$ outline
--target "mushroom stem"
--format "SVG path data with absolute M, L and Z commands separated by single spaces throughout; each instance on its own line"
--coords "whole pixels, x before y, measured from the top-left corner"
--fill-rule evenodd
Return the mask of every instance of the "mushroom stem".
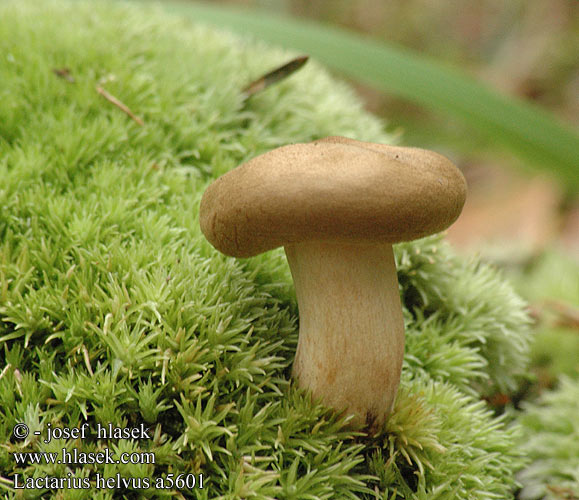
M 399 384 L 404 350 L 404 326 L 392 245 L 388 243 L 345 243 L 311 241 L 286 246 L 285 249 L 295 286 L 300 316 L 300 329 L 298 346 L 292 374 L 300 387 L 310 390 L 314 398 L 319 398 L 327 405 L 354 415 L 354 422 L 372 427 L 380 426 L 391 411 Z

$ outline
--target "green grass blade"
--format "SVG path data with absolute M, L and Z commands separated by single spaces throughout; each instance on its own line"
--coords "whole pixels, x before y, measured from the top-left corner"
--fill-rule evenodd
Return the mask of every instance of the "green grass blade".
M 520 99 L 503 95 L 479 83 L 456 69 L 438 63 L 407 49 L 392 46 L 340 29 L 306 21 L 272 15 L 261 11 L 228 7 L 224 8 L 202 3 L 171 3 L 163 4 L 170 9 L 194 20 L 226 27 L 238 32 L 249 33 L 269 42 L 303 51 L 344 74 L 388 93 L 402 97 L 424 106 L 456 117 L 485 134 L 491 140 L 508 148 L 528 163 L 548 169 L 560 178 L 571 191 L 579 188 L 579 135 L 568 125 L 559 122 L 548 113 Z

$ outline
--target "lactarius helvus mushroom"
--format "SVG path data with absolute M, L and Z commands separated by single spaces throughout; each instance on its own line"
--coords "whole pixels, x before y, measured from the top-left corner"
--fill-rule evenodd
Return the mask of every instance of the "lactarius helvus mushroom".
M 383 423 L 392 408 L 399 383 L 404 349 L 404 327 L 392 243 L 416 239 L 443 230 L 455 221 L 462 209 L 466 194 L 466 183 L 460 171 L 445 157 L 430 151 L 362 142 L 339 137 L 331 137 L 317 141 L 284 146 L 259 156 L 222 176 L 209 186 L 201 200 L 200 221 L 203 233 L 218 250 L 229 256 L 249 257 L 284 245 L 295 286 L 300 316 L 299 341 L 292 374 L 298 385 L 336 410 L 353 414 L 355 423 L 376 427 Z

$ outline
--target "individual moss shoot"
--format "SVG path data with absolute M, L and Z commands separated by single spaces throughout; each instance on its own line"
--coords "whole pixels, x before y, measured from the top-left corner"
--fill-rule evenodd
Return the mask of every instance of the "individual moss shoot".
M 250 259 L 227 258 L 213 249 L 200 232 L 198 214 L 201 195 L 213 180 L 247 160 L 279 146 L 336 135 L 380 143 L 394 143 L 381 122 L 364 111 L 355 94 L 312 60 L 288 79 L 248 98 L 241 92 L 250 82 L 297 55 L 186 21 L 147 6 L 57 1 L 3 1 L 0 6 L 0 485 L 2 498 L 106 499 L 163 498 L 235 499 L 512 499 L 516 490 L 515 474 L 523 465 L 516 424 L 493 414 L 481 397 L 515 390 L 527 364 L 529 337 L 524 304 L 496 270 L 479 262 L 457 257 L 439 235 L 394 246 L 406 333 L 406 346 L 401 382 L 393 412 L 380 432 L 369 435 L 296 389 L 290 375 L 298 337 L 298 312 L 287 263 L 281 249 Z M 15 452 L 54 452 L 62 459 L 63 451 L 154 453 L 155 463 L 15 463 Z M 14 489 L 15 474 L 21 479 L 50 477 L 88 479 L 92 488 Z M 203 488 L 139 488 L 139 481 L 188 473 L 203 474 Z M 104 439 L 93 431 L 110 423 L 118 428 L 148 428 L 149 439 Z M 79 428 L 86 423 L 92 431 L 84 438 L 45 439 L 47 428 Z M 96 477 L 129 479 L 114 488 L 97 488 Z M 15 424 L 24 423 L 31 432 L 24 439 L 14 437 Z M 133 117 L 105 96 L 124 104 Z

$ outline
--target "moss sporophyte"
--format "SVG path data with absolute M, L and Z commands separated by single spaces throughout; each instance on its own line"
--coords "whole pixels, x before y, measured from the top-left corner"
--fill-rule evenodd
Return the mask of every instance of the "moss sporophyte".
M 242 94 L 248 83 L 298 55 L 167 14 L 159 7 L 134 3 L 4 0 L 0 2 L 0 418 L 0 497 L 19 498 L 12 479 L 87 477 L 91 490 L 58 489 L 56 485 L 24 493 L 50 499 L 184 496 L 195 498 L 303 498 L 476 500 L 513 497 L 522 454 L 517 445 L 518 427 L 490 412 L 481 397 L 500 391 L 511 395 L 526 367 L 529 338 L 525 305 L 497 270 L 479 261 L 458 257 L 439 235 L 396 244 L 380 258 L 390 280 L 385 294 L 400 328 L 400 310 L 404 322 L 405 348 L 398 392 L 387 422 L 371 436 L 293 383 L 291 375 L 299 342 L 298 325 L 309 317 L 298 275 L 295 288 L 283 249 L 274 249 L 247 259 L 228 258 L 213 248 L 201 233 L 199 203 L 208 186 L 240 164 L 258 162 L 261 154 L 293 143 L 354 158 L 353 150 L 389 170 L 401 159 L 339 138 L 310 145 L 321 137 L 342 136 L 377 144 L 393 144 L 382 122 L 367 113 L 353 91 L 312 60 L 291 76 L 248 99 Z M 16 463 L 15 453 L 90 453 L 103 453 L 107 447 L 116 455 L 154 453 L 155 463 L 72 464 Z M 80 428 L 84 422 L 138 429 L 144 422 L 152 439 L 53 439 L 47 444 L 33 433 L 49 428 Z M 156 481 L 174 475 L 163 490 L 138 490 L 115 478 Z M 143 121 L 142 126 L 95 90 L 99 84 Z M 183 474 L 203 474 L 204 489 L 182 489 Z M 19 422 L 30 427 L 29 437 L 16 439 L 12 431 Z M 95 490 L 97 478 L 113 478 L 112 489 Z M 291 261 L 307 267 L 299 253 L 288 248 Z M 361 307 L 349 293 L 345 310 Z M 68 68 L 68 79 L 54 73 L 55 68 Z M 353 272 L 344 288 L 355 287 Z

